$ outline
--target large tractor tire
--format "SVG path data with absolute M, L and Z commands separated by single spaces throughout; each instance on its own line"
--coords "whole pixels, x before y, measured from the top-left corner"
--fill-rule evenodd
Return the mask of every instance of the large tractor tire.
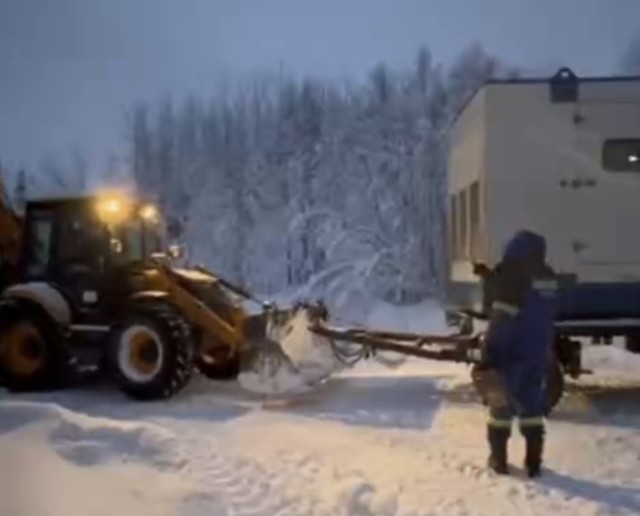
M 28 392 L 52 390 L 65 387 L 71 379 L 70 355 L 66 339 L 58 326 L 43 309 L 33 303 L 10 300 L 1 300 L 0 305 L 0 377 L 2 385 L 10 391 L 17 392 Z
M 144 401 L 170 398 L 183 389 L 191 379 L 194 369 L 194 340 L 190 326 L 177 312 L 168 305 L 159 302 L 141 304 L 132 308 L 127 316 L 114 328 L 109 349 L 109 364 L 117 383 L 123 392 L 132 399 Z

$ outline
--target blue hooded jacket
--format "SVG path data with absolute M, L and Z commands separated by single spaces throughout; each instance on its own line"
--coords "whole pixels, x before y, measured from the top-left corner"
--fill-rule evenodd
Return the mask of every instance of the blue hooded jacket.
M 553 271 L 546 264 L 546 242 L 543 237 L 529 231 L 520 231 L 508 242 L 501 261 L 496 268 L 491 281 L 490 318 L 486 341 L 487 362 L 503 376 L 508 393 L 525 412 L 535 412 L 540 410 L 539 384 L 544 383 L 550 352 L 554 338 L 554 302 L 556 285 Z M 529 383 L 538 395 L 529 391 Z

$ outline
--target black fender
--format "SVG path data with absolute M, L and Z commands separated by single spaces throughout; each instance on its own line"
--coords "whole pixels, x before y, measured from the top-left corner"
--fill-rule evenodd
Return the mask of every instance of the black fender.
M 27 301 L 40 307 L 53 321 L 62 326 L 70 326 L 72 319 L 72 309 L 65 297 L 59 290 L 47 283 L 43 282 L 32 282 L 30 283 L 17 284 L 10 287 L 3 292 L 3 297 L 18 301 Z

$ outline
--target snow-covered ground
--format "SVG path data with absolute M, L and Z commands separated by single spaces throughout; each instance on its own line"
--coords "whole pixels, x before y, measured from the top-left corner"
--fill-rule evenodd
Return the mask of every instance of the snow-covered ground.
M 588 362 L 604 373 L 568 386 L 568 393 L 550 421 L 546 476 L 533 482 L 525 479 L 520 468 L 522 443 L 516 434 L 510 449 L 516 471 L 512 478 L 497 477 L 485 470 L 484 413 L 470 387 L 466 366 L 409 360 L 393 370 L 375 362 L 368 362 L 287 404 L 265 404 L 234 385 L 196 380 L 180 397 L 164 403 L 136 404 L 109 388 L 16 396 L 0 395 L 0 515 L 5 516 L 46 516 L 267 515 L 421 515 L 640 514 L 640 358 L 609 347 L 591 351 Z M 372 310 L 369 321 L 378 326 L 438 330 L 441 320 L 422 311 L 424 307 L 406 311 Z

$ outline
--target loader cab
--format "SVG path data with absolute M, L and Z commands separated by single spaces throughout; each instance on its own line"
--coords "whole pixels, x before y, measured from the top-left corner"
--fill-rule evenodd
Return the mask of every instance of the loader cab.
M 29 202 L 26 207 L 23 244 L 18 277 L 19 282 L 43 282 L 54 284 L 74 306 L 79 307 L 89 320 L 93 319 L 92 312 L 96 314 L 104 313 L 105 303 L 112 289 L 123 287 L 119 274 L 134 264 L 144 264 L 151 258 L 165 252 L 167 248 L 165 241 L 162 221 L 153 205 L 137 202 L 126 202 L 111 197 L 89 196 L 80 198 L 39 200 Z
M 78 273 L 99 274 L 112 267 L 137 261 L 143 261 L 167 250 L 162 223 L 154 207 L 138 203 L 123 209 L 114 201 L 91 196 L 81 198 L 41 200 L 28 202 L 26 209 L 22 255 L 20 262 L 20 281 L 42 281 L 62 275 Z M 117 213 L 122 209 L 124 213 Z
M 91 271 L 96 274 L 103 268 L 106 257 L 104 243 L 108 242 L 106 230 L 90 213 L 89 203 L 82 200 L 52 200 L 28 202 L 26 209 L 22 258 L 20 264 L 20 282 L 47 281 L 63 272 L 79 271 Z

